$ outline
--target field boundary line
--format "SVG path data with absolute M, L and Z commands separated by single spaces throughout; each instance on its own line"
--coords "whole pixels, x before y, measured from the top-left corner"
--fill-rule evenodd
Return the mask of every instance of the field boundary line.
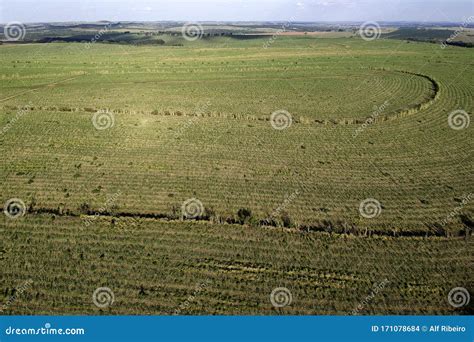
M 88 74 L 84 74 L 76 76 L 66 79 L 47 84 L 44 84 L 33 89 L 28 90 L 18 94 L 12 95 L 6 98 L 0 99 L 0 102 L 4 102 L 17 97 L 30 93 L 40 90 L 44 88 L 64 83 L 78 78 L 86 75 Z
M 310 224 L 297 224 L 293 227 L 285 227 L 278 224 L 267 219 L 257 219 L 256 228 L 283 228 L 287 230 L 305 234 L 320 233 L 334 234 L 344 236 L 353 236 L 363 238 L 375 236 L 397 238 L 438 238 L 449 239 L 456 238 L 469 240 L 473 232 L 467 227 L 460 229 L 455 233 L 447 234 L 433 228 L 434 223 L 425 223 L 425 229 L 415 229 L 404 231 L 397 231 L 396 233 L 391 229 L 382 227 L 378 228 L 357 227 L 352 223 L 350 228 L 330 224 L 326 225 L 321 222 Z M 27 212 L 31 215 L 49 215 L 82 219 L 92 218 L 131 219 L 147 219 L 162 222 L 204 222 L 210 225 L 220 225 L 225 224 L 241 226 L 253 226 L 242 222 L 234 218 L 228 218 L 224 220 L 215 220 L 209 216 L 204 216 L 194 219 L 184 219 L 172 213 L 159 213 L 121 212 L 113 213 L 106 211 L 89 210 L 86 212 L 79 212 L 67 209 L 63 211 L 58 209 L 50 208 L 30 208 Z

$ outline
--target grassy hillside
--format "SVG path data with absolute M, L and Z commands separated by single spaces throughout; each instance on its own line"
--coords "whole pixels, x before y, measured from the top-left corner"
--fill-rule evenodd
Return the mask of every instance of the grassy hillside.
M 2 263 L 7 264 L 0 282 L 0 286 L 7 296 L 14 294 L 13 288 L 28 283 L 28 287 L 13 305 L 7 308 L 6 314 L 234 314 L 456 314 L 469 312 L 470 308 L 455 309 L 447 303 L 447 293 L 455 286 L 469 287 L 472 283 L 472 273 L 466 271 L 472 260 L 472 241 L 439 239 L 373 238 L 357 238 L 341 235 L 319 234 L 306 234 L 278 229 L 254 228 L 240 226 L 125 219 L 98 219 L 87 229 L 79 219 L 41 217 L 27 217 L 21 221 L 7 224 L 3 232 Z M 98 308 L 91 300 L 94 290 L 100 287 L 109 287 L 114 293 L 114 303 L 106 308 Z M 270 294 L 276 287 L 286 287 L 292 294 L 292 304 L 283 308 L 274 308 L 270 300 Z M 375 290 L 378 295 L 370 297 Z
M 99 286 L 113 287 L 119 302 L 110 313 L 163 313 L 174 308 L 200 280 L 209 279 L 214 282 L 188 313 L 272 313 L 268 292 L 280 284 L 294 290 L 295 304 L 282 313 L 346 313 L 370 293 L 372 285 L 387 278 L 392 284 L 364 313 L 453 313 L 445 298 L 453 285 L 472 288 L 472 245 L 474 172 L 472 124 L 454 130 L 448 123 L 449 114 L 459 109 L 472 118 L 473 67 L 472 60 L 474 50 L 392 40 L 325 39 L 309 36 L 245 39 L 223 37 L 183 42 L 183 46 L 145 46 L 68 43 L 1 45 L 0 54 L 0 151 L 3 157 L 0 172 L 1 202 L 21 198 L 27 209 L 25 216 L 13 221 L 6 216 L 0 220 L 0 248 L 5 275 L 0 281 L 6 299 L 13 288 L 30 278 L 35 282 L 27 296 L 10 308 L 10 313 L 88 313 L 97 309 L 90 301 L 91 291 Z M 196 216 L 183 215 L 183 206 L 191 199 L 202 204 Z M 283 122 L 271 121 L 274 112 L 283 114 Z M 276 123 L 287 129 L 274 129 Z
M 109 195 L 122 191 L 115 205 L 120 212 L 170 214 L 186 199 L 196 197 L 223 219 L 232 218 L 240 208 L 248 207 L 258 219 L 264 219 L 284 202 L 286 196 L 299 192 L 285 209 L 296 225 L 318 226 L 339 221 L 358 228 L 431 231 L 434 224 L 446 217 L 472 189 L 472 129 L 455 131 L 448 126 L 448 113 L 459 108 L 472 113 L 472 102 L 467 94 L 472 91 L 470 50 L 454 48 L 444 52 L 429 44 L 404 44 L 389 42 L 366 43 L 354 40 L 324 40 L 280 37 L 270 49 L 261 49 L 261 42 L 216 41 L 211 49 L 206 41 L 188 48 L 121 47 L 96 44 L 85 50 L 83 45 L 2 46 L 2 110 L 0 120 L 4 126 L 25 106 L 29 108 L 19 122 L 0 137 L 0 142 L 6 158 L 2 174 L 5 198 L 17 197 L 40 208 L 62 208 L 76 212 L 83 203 L 98 209 Z M 359 215 L 359 203 L 366 198 L 375 198 L 383 205 L 383 215 L 368 221 Z M 96 111 L 107 109 L 114 113 L 115 127 L 99 132 L 90 122 Z M 269 122 L 272 112 L 285 109 L 292 117 L 292 127 L 282 131 L 274 130 Z M 454 221 L 453 232 L 463 231 L 462 221 Z M 429 80 L 419 75 L 427 75 L 440 87 L 437 91 Z M 372 116 L 377 123 L 362 126 Z M 472 203 L 463 210 L 472 214 Z M 428 102 L 421 111 L 417 105 Z M 437 92 L 437 100 L 429 102 Z

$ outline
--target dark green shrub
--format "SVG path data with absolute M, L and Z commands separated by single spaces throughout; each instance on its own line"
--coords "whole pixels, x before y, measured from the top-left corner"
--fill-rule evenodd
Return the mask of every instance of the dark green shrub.
M 237 213 L 239 223 L 244 224 L 249 222 L 252 217 L 252 212 L 250 209 L 246 208 L 240 208 Z

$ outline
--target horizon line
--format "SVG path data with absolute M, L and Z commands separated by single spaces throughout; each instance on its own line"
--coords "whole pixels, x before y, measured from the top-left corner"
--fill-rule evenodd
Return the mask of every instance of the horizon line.
M 0 26 L 14 22 L 20 22 L 24 24 L 56 24 L 79 23 L 100 23 L 104 22 L 113 23 L 164 23 L 162 22 L 171 23 L 245 23 L 299 23 L 322 24 L 349 23 L 354 24 L 369 22 L 384 23 L 388 24 L 393 23 L 410 23 L 437 24 L 441 23 L 460 24 L 466 21 L 449 21 L 445 20 L 435 21 L 400 20 L 357 20 L 335 21 L 326 21 L 322 20 L 318 21 L 294 21 L 285 19 L 265 20 L 190 20 L 180 20 L 176 19 L 170 20 L 114 20 L 102 19 L 100 20 L 95 20 L 91 21 L 87 20 L 57 21 L 38 21 L 26 22 L 13 20 L 6 22 L 0 22 Z

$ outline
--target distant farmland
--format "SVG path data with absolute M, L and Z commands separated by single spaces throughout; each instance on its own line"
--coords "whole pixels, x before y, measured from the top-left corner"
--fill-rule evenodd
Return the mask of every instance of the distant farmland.
M 455 308 L 447 302 L 448 291 L 457 286 L 473 290 L 473 170 L 472 98 L 474 73 L 472 49 L 434 44 L 382 39 L 367 41 L 357 38 L 323 38 L 305 34 L 248 39 L 223 36 L 191 41 L 180 39 L 178 46 L 137 45 L 60 43 L 38 44 L 3 44 L 0 48 L 0 150 L 3 156 L 0 174 L 3 204 L 15 198 L 26 211 L 21 217 L 1 219 L 0 261 L 4 270 L 0 282 L 4 302 L 16 294 L 18 286 L 29 284 L 4 311 L 9 314 L 462 314 L 472 312 L 472 307 Z M 110 287 L 115 297 L 114 304 L 101 309 L 91 301 L 95 288 Z M 280 308 L 269 300 L 272 290 L 281 287 L 291 290 L 292 303 Z

